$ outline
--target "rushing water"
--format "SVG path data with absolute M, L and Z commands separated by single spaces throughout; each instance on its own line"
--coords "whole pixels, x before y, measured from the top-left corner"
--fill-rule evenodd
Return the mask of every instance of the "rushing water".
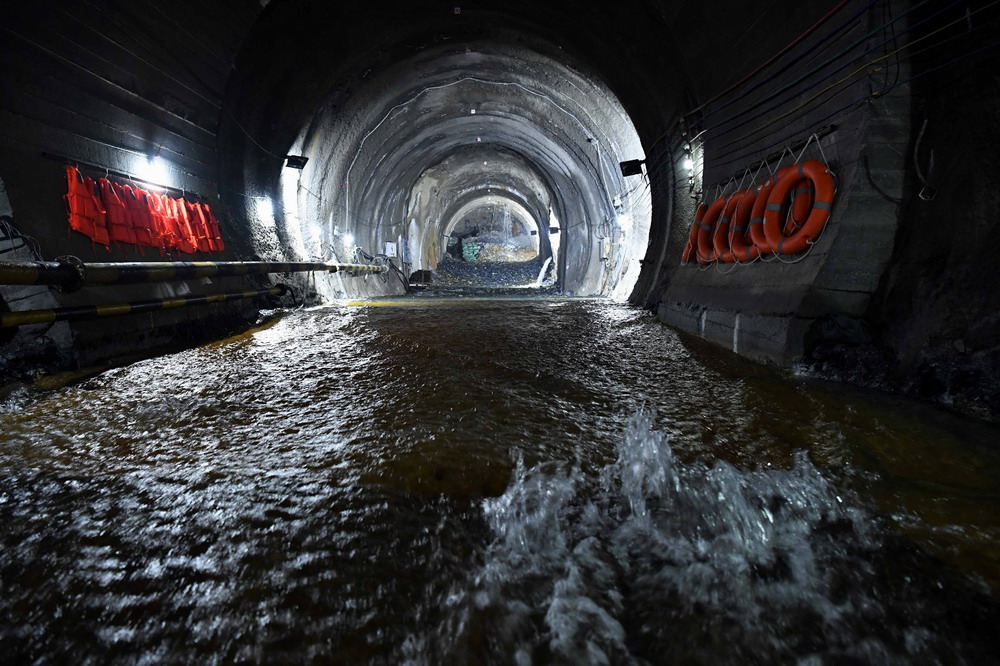
M 7 663 L 51 663 L 774 664 L 998 663 L 1000 616 L 1000 463 L 998 429 L 921 405 L 793 379 L 679 336 L 646 313 L 607 302 L 512 299 L 455 303 L 417 300 L 407 306 L 335 307 L 285 313 L 276 322 L 241 337 L 112 370 L 71 387 L 42 394 L 17 393 L 0 406 L 0 521 L 0 649 Z

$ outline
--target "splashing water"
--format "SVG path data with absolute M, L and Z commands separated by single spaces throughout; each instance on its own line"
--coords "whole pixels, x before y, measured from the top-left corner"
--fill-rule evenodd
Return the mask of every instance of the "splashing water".
M 988 617 L 949 617 L 929 604 L 914 604 L 914 597 L 945 586 L 944 579 L 914 580 L 923 573 L 920 554 L 899 545 L 871 514 L 837 492 L 802 453 L 790 469 L 738 470 L 726 462 L 685 464 L 677 460 L 664 435 L 654 430 L 652 414 L 644 409 L 631 418 L 616 460 L 591 479 L 578 468 L 549 463 L 528 470 L 520 457 L 507 492 L 482 504 L 494 538 L 478 571 L 446 599 L 450 615 L 442 628 L 443 652 L 453 658 L 500 663 L 640 664 L 645 663 L 837 663 L 912 663 L 914 658 L 947 654 L 958 663 L 978 663 L 977 648 L 963 645 L 961 635 L 989 621 Z M 958 636 L 949 628 L 963 624 Z
M 541 287 L 545 279 L 546 273 L 552 261 L 552 257 L 548 257 L 543 264 L 540 270 L 537 278 L 533 284 L 534 287 Z

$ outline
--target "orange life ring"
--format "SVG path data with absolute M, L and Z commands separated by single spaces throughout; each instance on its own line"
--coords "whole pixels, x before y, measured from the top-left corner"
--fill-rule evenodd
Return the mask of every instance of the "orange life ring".
M 697 262 L 702 265 L 710 263 L 716 259 L 712 242 L 714 227 L 726 204 L 726 197 L 720 197 L 708 207 L 702 220 L 698 226 L 695 248 Z
M 760 256 L 760 252 L 749 237 L 749 228 L 748 223 L 750 219 L 752 210 L 757 198 L 756 192 L 752 189 L 744 192 L 739 200 L 729 228 L 728 241 L 730 250 L 722 259 L 727 262 L 751 262 Z
M 792 177 L 779 177 L 767 198 L 767 202 L 764 212 L 763 231 L 768 245 L 778 254 L 795 254 L 802 251 L 821 234 L 831 213 L 835 187 L 833 178 L 828 169 L 817 160 L 809 160 L 788 169 L 793 170 Z M 815 190 L 815 199 L 808 217 L 800 228 L 788 236 L 784 235 L 780 213 L 783 203 L 788 198 L 792 187 L 804 179 L 811 180 Z
M 815 199 L 815 189 L 809 179 L 800 180 L 796 187 L 792 191 L 792 212 L 791 217 L 792 225 L 786 225 L 785 236 L 789 235 L 797 228 L 803 225 L 807 219 Z
M 770 178 L 757 187 L 757 195 L 751 213 L 751 218 L 749 222 L 749 232 L 754 245 L 758 250 L 758 255 L 766 254 L 771 252 L 771 247 L 765 235 L 763 227 L 765 209 L 770 195 L 776 184 L 780 174 Z
M 733 259 L 730 252 L 729 239 L 729 233 L 730 223 L 735 213 L 738 204 L 745 191 L 740 190 L 729 196 L 725 207 L 715 226 L 712 239 L 715 258 L 726 263 L 732 263 Z
M 689 236 L 682 255 L 682 263 L 690 263 L 694 258 L 694 248 L 697 241 L 698 228 L 708 207 L 706 203 L 700 203 L 697 209 L 694 220 L 689 231 Z

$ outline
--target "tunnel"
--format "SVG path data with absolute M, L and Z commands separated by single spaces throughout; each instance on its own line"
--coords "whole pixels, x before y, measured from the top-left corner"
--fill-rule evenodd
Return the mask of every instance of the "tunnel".
M 272 49 L 281 50 L 289 67 L 232 87 L 233 119 L 219 131 L 227 145 L 221 169 L 239 191 L 260 193 L 231 205 L 242 207 L 258 242 L 283 259 L 291 248 L 297 258 L 350 258 L 357 247 L 369 255 L 384 254 L 385 243 L 392 243 L 406 278 L 418 271 L 436 271 L 447 253 L 449 238 L 480 226 L 480 219 L 454 219 L 474 212 L 474 204 L 505 201 L 520 210 L 540 246 L 539 260 L 551 259 L 553 278 L 563 294 L 626 297 L 634 284 L 648 235 L 652 207 L 647 184 L 626 182 L 619 165 L 623 161 L 644 159 L 641 141 L 620 102 L 595 71 L 541 40 L 527 45 L 528 33 L 501 31 L 479 19 L 445 40 L 431 35 L 439 26 L 410 25 L 391 42 L 402 42 L 389 60 L 378 41 L 350 47 L 359 62 L 346 72 L 333 67 L 321 73 L 301 69 L 299 62 L 340 62 L 347 44 L 308 37 L 296 41 L 301 52 L 291 57 L 283 30 L 270 26 L 258 36 L 260 57 L 275 65 Z M 393 293 L 407 286 L 395 280 L 389 287 L 334 279 L 315 287 L 323 298 Z M 303 169 L 275 169 L 274 154 L 309 156 Z M 266 109 L 239 101 L 245 95 L 270 97 L 291 108 Z M 258 123 L 276 123 L 267 133 L 274 150 L 256 141 Z M 562 253 L 553 255 L 550 237 L 557 234 Z M 308 102 L 298 95 L 311 78 Z M 277 12 L 275 21 L 297 19 Z
M 10 663 L 821 664 L 997 663 L 1000 591 L 1000 306 L 993 252 L 1000 240 L 995 183 L 1000 181 L 1000 9 L 990 0 L 828 0 L 824 3 L 626 2 L 223 0 L 41 0 L 0 6 L 0 510 L 0 642 Z

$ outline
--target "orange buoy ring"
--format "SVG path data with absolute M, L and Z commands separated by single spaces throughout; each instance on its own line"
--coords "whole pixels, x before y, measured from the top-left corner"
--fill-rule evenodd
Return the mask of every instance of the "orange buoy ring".
M 716 259 L 712 240 L 714 227 L 726 204 L 726 197 L 720 197 L 708 207 L 702 220 L 698 225 L 698 231 L 695 245 L 696 259 L 699 264 L 704 265 L 710 263 Z
M 730 252 L 729 239 L 729 233 L 730 223 L 735 213 L 738 204 L 745 191 L 740 190 L 736 192 L 729 197 L 722 213 L 718 220 L 714 230 L 712 239 L 715 258 L 723 262 L 732 263 L 733 259 Z
M 708 207 L 706 203 L 701 203 L 698 207 L 695 216 L 694 221 L 691 226 L 688 239 L 682 255 L 682 263 L 690 263 L 694 257 L 694 249 L 697 238 L 698 229 Z
M 723 257 L 723 261 L 730 262 L 751 262 L 760 256 L 760 252 L 749 237 L 749 222 L 752 210 L 757 198 L 756 192 L 752 189 L 744 192 L 740 198 L 730 224 L 728 237 L 729 252 Z
M 780 170 L 777 175 L 773 176 L 757 187 L 756 199 L 752 208 L 749 224 L 749 232 L 754 245 L 758 250 L 758 256 L 772 252 L 771 247 L 765 235 L 763 227 L 765 210 L 769 197 L 781 175 Z
M 831 213 L 835 187 L 833 177 L 825 165 L 815 160 L 809 160 L 789 168 L 794 170 L 793 177 L 783 177 L 779 174 L 778 181 L 770 192 L 764 212 L 763 231 L 767 242 L 774 251 L 780 254 L 795 254 L 802 251 L 818 238 L 822 232 Z M 808 217 L 800 228 L 787 237 L 783 232 L 780 211 L 793 186 L 803 179 L 811 180 L 815 190 L 815 199 Z
M 792 199 L 791 224 L 786 225 L 785 236 L 789 235 L 796 229 L 802 226 L 807 219 L 815 199 L 815 189 L 809 179 L 802 179 L 792 191 Z

